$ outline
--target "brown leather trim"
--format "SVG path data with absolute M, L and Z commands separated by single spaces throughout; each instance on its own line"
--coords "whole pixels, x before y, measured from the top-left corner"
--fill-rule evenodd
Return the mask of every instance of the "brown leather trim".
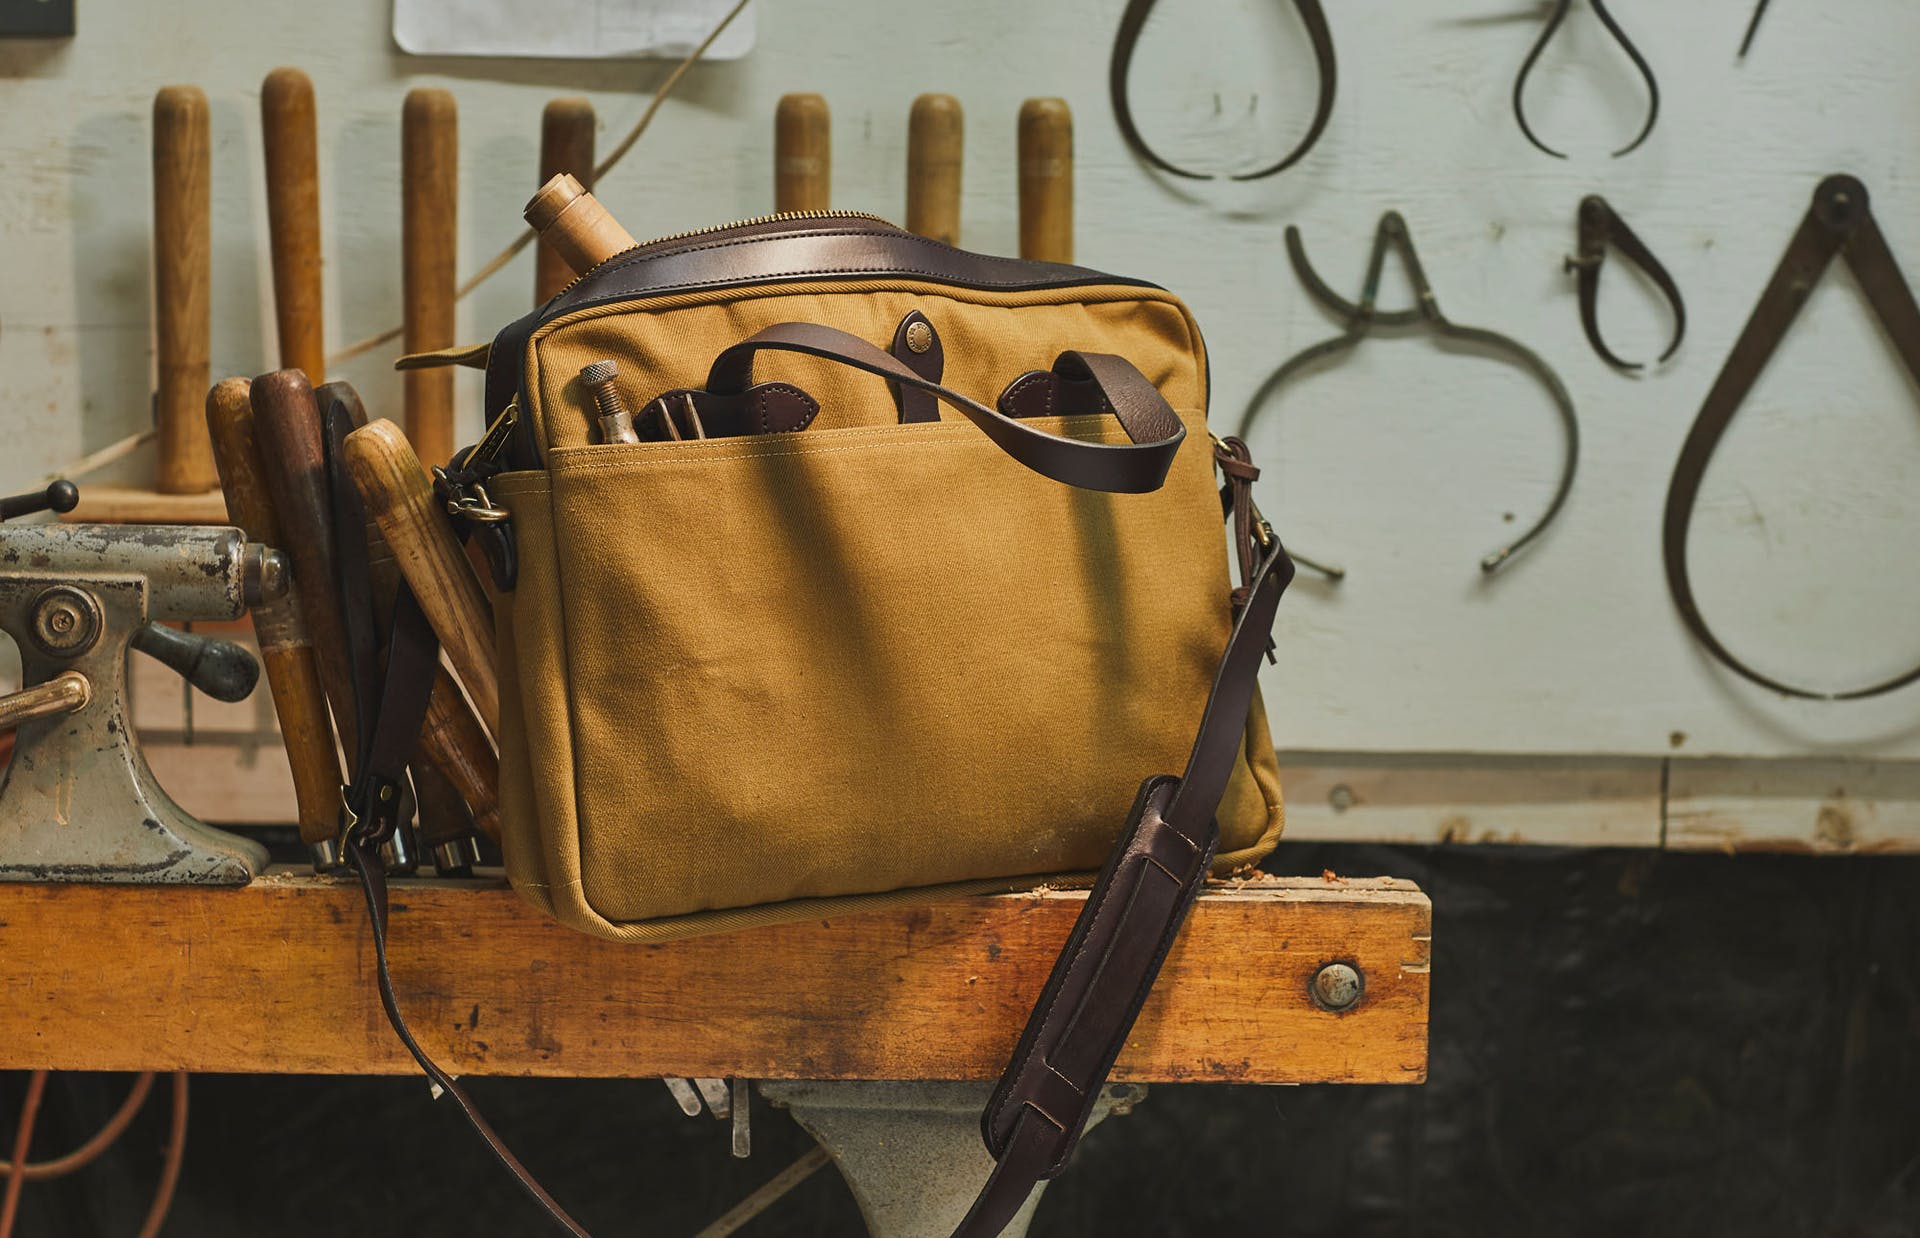
M 1004 390 L 998 402 L 999 410 L 1009 416 L 1020 418 L 1090 414 L 1111 414 L 1114 410 L 1097 384 L 1089 379 L 1070 378 L 1055 372 L 1034 370 L 1019 376 Z
M 757 384 L 742 392 L 729 394 L 680 387 L 654 397 L 634 415 L 635 430 L 642 441 L 662 441 L 676 437 L 667 430 L 666 419 L 671 417 L 679 439 L 714 438 L 803 431 L 820 411 L 816 400 L 800 388 L 779 381 Z
M 893 357 L 930 383 L 939 384 L 944 371 L 944 348 L 937 331 L 925 314 L 916 309 L 909 312 L 897 326 L 891 345 Z M 901 424 L 939 421 L 939 400 L 927 391 L 892 383 Z

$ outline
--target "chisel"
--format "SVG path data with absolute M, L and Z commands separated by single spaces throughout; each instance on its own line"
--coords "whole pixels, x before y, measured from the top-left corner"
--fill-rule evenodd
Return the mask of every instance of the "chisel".
M 1066 102 L 1058 98 L 1035 98 L 1024 101 L 1018 119 L 1018 181 L 1020 256 L 1025 259 L 1062 263 L 1073 262 L 1073 149 L 1071 112 Z
M 375 420 L 346 438 L 346 463 L 370 515 L 376 522 L 489 733 L 499 735 L 498 675 L 493 658 L 493 625 L 491 612 L 471 565 L 435 499 L 428 476 L 406 438 L 391 421 Z
M 156 93 L 153 110 L 154 268 L 157 380 L 155 411 L 160 453 L 155 487 L 164 494 L 197 494 L 212 490 L 219 483 L 203 407 L 210 382 L 210 287 L 211 273 L 210 124 L 207 96 L 196 86 L 168 86 Z
M 777 104 L 775 122 L 775 208 L 778 213 L 829 210 L 831 175 L 830 115 L 827 102 L 820 94 L 800 93 L 784 95 Z
M 414 770 L 419 800 L 419 837 L 441 875 L 469 874 L 479 855 L 472 836 L 475 827 L 498 842 L 498 760 L 494 749 L 451 674 L 443 667 L 438 670 L 423 723 Z M 391 624 L 393 603 L 403 576 L 391 546 L 369 511 L 365 526 L 376 624 L 383 637 Z M 315 391 L 324 427 L 328 414 L 336 412 L 357 429 L 370 421 L 358 394 L 349 383 L 329 383 Z
M 458 180 L 458 109 L 451 92 L 435 88 L 415 88 L 405 98 L 402 121 L 402 229 L 404 349 L 408 353 L 424 353 L 453 346 L 455 327 Z M 404 376 L 406 431 L 420 457 L 441 465 L 451 460 L 455 449 L 453 425 L 453 370 L 445 367 L 408 370 Z
M 909 119 L 906 224 L 909 231 L 951 245 L 958 243 L 962 176 L 964 121 L 960 102 L 948 94 L 923 94 L 913 101 Z
M 540 159 L 540 184 L 545 185 L 558 175 L 569 173 L 585 191 L 592 187 L 595 147 L 595 112 L 590 102 L 582 98 L 562 98 L 550 101 L 543 111 Z M 537 248 L 535 304 L 543 304 L 573 280 L 576 273 L 559 253 L 550 246 L 541 246 Z
M 336 551 L 318 403 L 312 386 L 299 370 L 279 370 L 254 379 L 249 392 L 265 476 L 272 488 L 284 539 L 282 544 L 292 562 L 295 589 L 329 697 L 333 717 L 352 775 L 359 742 L 352 687 L 355 681 L 349 643 L 336 592 L 335 575 Z M 392 871 L 411 869 L 414 853 L 404 828 L 395 832 L 383 857 Z
M 325 871 L 337 866 L 336 833 L 342 777 L 318 668 L 293 589 L 283 597 L 252 607 L 251 616 L 292 773 L 301 839 L 312 849 L 316 870 Z M 244 378 L 228 378 L 214 387 L 206 400 L 206 417 L 230 520 L 245 532 L 248 540 L 278 548 L 286 545 L 262 462 L 249 395 L 250 383 Z
M 319 190 L 315 94 L 310 78 L 298 68 L 283 67 L 272 70 L 264 80 L 261 98 L 268 213 L 280 367 L 302 370 L 315 385 L 325 381 Z

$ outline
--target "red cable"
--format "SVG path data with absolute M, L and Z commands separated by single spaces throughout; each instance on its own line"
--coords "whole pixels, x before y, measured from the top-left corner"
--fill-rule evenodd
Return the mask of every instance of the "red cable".
M 149 1095 L 154 1079 L 154 1072 L 148 1071 L 140 1075 L 119 1108 L 95 1134 L 74 1150 L 62 1156 L 43 1161 L 27 1163 L 20 1174 L 28 1181 L 39 1181 L 60 1177 L 79 1169 L 92 1162 L 123 1134 Z M 13 1174 L 14 1162 L 0 1160 L 0 1177 Z
M 12 1162 L 17 1165 L 26 1163 L 36 1120 L 49 1075 L 48 1070 L 36 1070 L 31 1076 L 23 1102 L 13 1148 Z M 10 1238 L 14 1228 L 21 1192 L 24 1185 L 24 1175 L 9 1175 L 3 1199 L 0 1203 L 0 1238 Z
M 139 1238 L 156 1238 L 168 1214 L 183 1166 L 188 1119 L 188 1072 L 175 1070 L 172 1075 L 172 1118 L 162 1173 L 146 1219 L 139 1233 Z M 0 1230 L 0 1238 L 9 1238 L 4 1230 Z M 24 1157 L 24 1150 L 15 1158 Z

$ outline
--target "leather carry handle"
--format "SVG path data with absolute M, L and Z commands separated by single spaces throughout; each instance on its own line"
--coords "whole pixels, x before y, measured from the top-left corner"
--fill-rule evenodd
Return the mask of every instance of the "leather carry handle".
M 706 388 L 718 395 L 740 395 L 752 385 L 753 357 L 762 350 L 792 352 L 833 361 L 927 392 L 965 415 L 1013 458 L 1039 474 L 1078 488 L 1120 493 L 1143 493 L 1159 489 L 1185 436 L 1185 428 L 1156 387 L 1127 360 L 1110 354 L 1069 351 L 1059 355 L 1053 369 L 1064 377 L 1095 383 L 1131 441 L 1123 444 L 1082 441 L 1047 432 L 920 376 L 887 352 L 851 333 L 811 323 L 790 322 L 772 325 L 720 352 L 710 370 Z

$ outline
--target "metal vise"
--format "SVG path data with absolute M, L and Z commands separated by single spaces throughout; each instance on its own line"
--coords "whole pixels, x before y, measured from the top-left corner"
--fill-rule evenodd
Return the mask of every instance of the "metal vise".
M 15 749 L 0 792 L 0 880 L 244 885 L 266 865 L 267 853 L 259 843 L 208 827 L 177 805 L 154 780 L 127 717 L 127 663 L 130 646 L 157 658 L 218 699 L 243 700 L 258 681 L 259 663 L 241 646 L 163 627 L 157 620 L 236 619 L 252 604 L 285 594 L 288 568 L 280 552 L 249 542 L 237 527 L 43 524 L 0 527 L 0 625 L 20 647 L 24 688 L 0 699 L 0 730 L 16 728 Z M 0 501 L 0 519 L 47 507 L 70 511 L 77 495 L 70 483 L 57 483 L 44 494 Z

